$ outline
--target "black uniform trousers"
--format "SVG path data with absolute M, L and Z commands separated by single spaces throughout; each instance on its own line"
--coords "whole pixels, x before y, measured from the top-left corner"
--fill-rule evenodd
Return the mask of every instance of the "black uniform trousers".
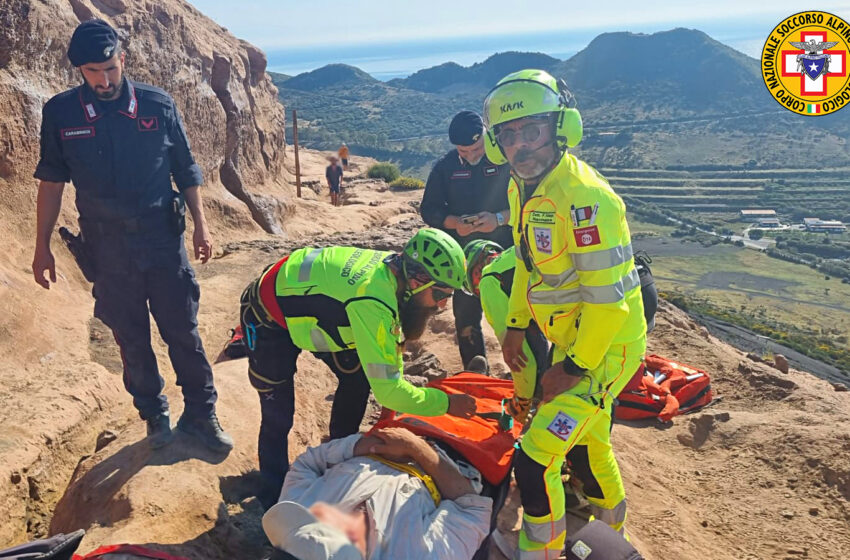
M 251 285 L 243 294 L 241 302 L 240 323 L 245 337 L 248 356 L 250 382 L 260 395 L 261 421 L 258 443 L 259 466 L 264 482 L 266 496 L 259 496 L 268 508 L 276 501 L 289 466 L 288 449 L 288 436 L 293 424 L 295 408 L 294 378 L 297 359 L 302 350 L 295 345 L 287 329 L 257 314 L 250 303 Z M 339 380 L 333 399 L 329 429 L 330 439 L 339 439 L 358 432 L 367 407 L 370 387 L 355 350 L 331 353 L 313 353 L 317 357 L 325 362 Z
M 121 352 L 124 386 L 133 398 L 133 403 L 143 420 L 168 411 L 168 404 L 165 396 L 161 394 L 164 385 L 151 344 L 150 314 L 154 318 L 161 336 L 167 345 L 169 357 L 184 397 L 186 415 L 204 417 L 212 413 L 217 399 L 212 369 L 207 359 L 198 330 L 197 314 L 199 306 L 200 289 L 181 243 L 179 258 L 141 268 L 133 260 L 129 260 L 129 266 L 120 268 L 107 266 L 100 260 L 93 290 L 95 301 L 94 315 L 101 320 L 111 329 Z
M 481 324 L 483 313 L 479 298 L 467 294 L 459 289 L 453 293 L 452 306 L 455 322 L 456 333 L 462 362 L 464 367 L 468 366 L 471 359 L 477 355 L 486 356 L 486 351 Z

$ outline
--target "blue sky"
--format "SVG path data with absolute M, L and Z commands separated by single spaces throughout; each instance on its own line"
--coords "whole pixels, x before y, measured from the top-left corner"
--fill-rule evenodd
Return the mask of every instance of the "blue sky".
M 190 0 L 193 5 L 237 36 L 262 48 L 269 54 L 270 68 L 290 73 L 307 70 L 331 62 L 356 63 L 369 72 L 390 73 L 394 70 L 384 50 L 395 52 L 403 45 L 418 49 L 418 60 L 425 64 L 438 59 L 442 54 L 462 64 L 469 64 L 497 51 L 512 50 L 536 50 L 564 58 L 576 52 L 598 33 L 609 31 L 653 32 L 678 27 L 696 28 L 751 56 L 758 56 L 767 33 L 783 18 L 807 8 L 796 1 L 719 0 L 694 2 L 663 0 L 606 0 L 595 2 L 525 2 L 514 0 L 427 0 L 423 2 L 407 2 L 403 0 L 373 0 L 357 2 L 338 0 L 258 0 L 238 2 L 231 0 Z M 834 13 L 846 19 L 850 18 L 850 5 L 832 0 L 826 0 L 818 9 Z

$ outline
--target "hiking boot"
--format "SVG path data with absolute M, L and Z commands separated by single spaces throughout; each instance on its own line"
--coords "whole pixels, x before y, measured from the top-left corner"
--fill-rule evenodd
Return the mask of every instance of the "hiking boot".
M 208 417 L 188 416 L 184 413 L 178 421 L 177 425 L 177 429 L 187 434 L 196 438 L 208 448 L 216 452 L 228 452 L 234 447 L 233 438 L 223 430 L 215 413 L 211 413 Z
M 170 424 L 170 415 L 166 412 L 157 415 L 151 418 L 147 419 L 147 435 L 151 449 L 159 449 L 169 444 L 173 439 L 173 433 Z
M 466 367 L 467 371 L 478 373 L 486 375 L 489 371 L 489 366 L 488 361 L 485 356 L 479 355 L 475 355 L 469 362 Z

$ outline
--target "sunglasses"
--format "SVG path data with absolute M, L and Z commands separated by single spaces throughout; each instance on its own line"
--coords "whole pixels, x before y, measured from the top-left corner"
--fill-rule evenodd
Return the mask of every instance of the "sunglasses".
M 548 121 L 542 122 L 537 122 L 529 123 L 523 126 L 519 130 L 509 129 L 502 129 L 496 134 L 496 138 L 499 144 L 503 147 L 512 147 L 520 136 L 524 142 L 529 143 L 537 141 L 543 133 L 544 127 L 548 126 Z
M 454 292 L 454 289 L 450 287 L 436 282 L 432 280 L 409 292 L 409 296 L 411 297 L 432 287 L 432 296 L 435 302 L 439 302 L 452 296 Z
M 452 296 L 454 292 L 452 288 L 447 286 L 435 285 L 432 290 L 432 296 L 435 302 L 440 302 Z

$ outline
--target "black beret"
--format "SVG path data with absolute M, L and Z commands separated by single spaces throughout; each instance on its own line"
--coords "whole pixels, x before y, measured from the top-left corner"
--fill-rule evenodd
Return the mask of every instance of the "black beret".
M 484 125 L 482 117 L 478 114 L 472 111 L 465 110 L 460 112 L 453 117 L 449 127 L 449 138 L 451 143 L 457 146 L 470 146 L 479 140 L 482 136 L 484 129 Z
M 99 63 L 110 59 L 115 53 L 118 46 L 118 33 L 108 23 L 100 19 L 92 19 L 81 24 L 76 28 L 70 41 L 67 55 L 73 66 L 77 67 L 90 63 Z

